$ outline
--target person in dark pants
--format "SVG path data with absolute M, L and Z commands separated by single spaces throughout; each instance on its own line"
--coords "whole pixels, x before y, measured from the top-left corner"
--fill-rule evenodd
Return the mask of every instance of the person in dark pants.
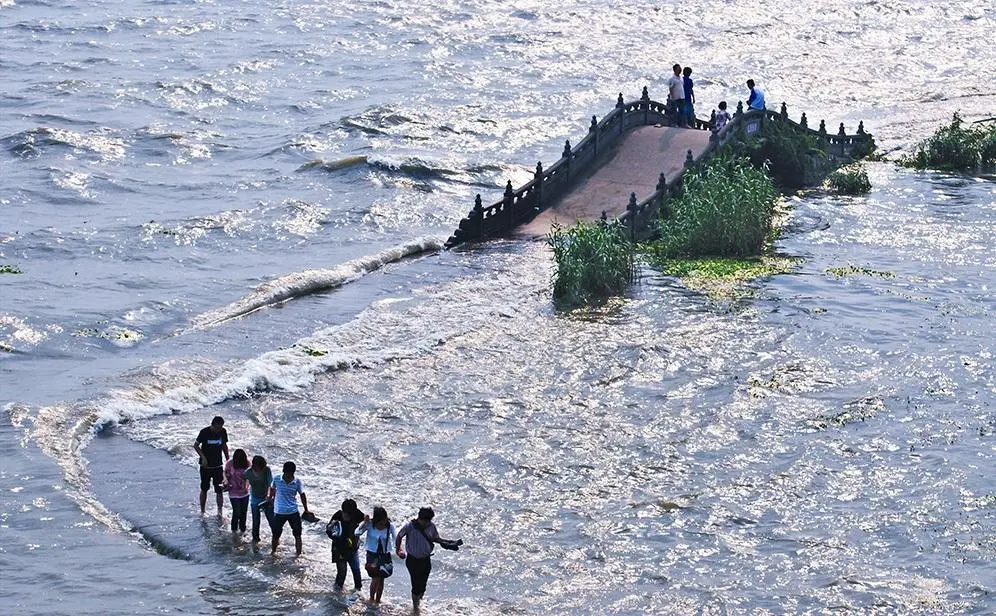
M 274 478 L 270 490 L 269 495 L 274 504 L 274 515 L 272 525 L 271 555 L 275 555 L 285 521 L 290 524 L 295 541 L 296 556 L 300 556 L 302 552 L 302 514 L 298 511 L 297 498 L 299 494 L 305 515 L 309 513 L 306 495 L 301 480 L 295 477 L 296 465 L 292 460 L 284 463 L 282 475 Z
M 253 456 L 251 467 L 243 474 L 250 486 L 250 495 L 249 504 L 252 520 L 252 540 L 254 544 L 260 542 L 261 512 L 266 518 L 268 526 L 272 526 L 273 518 L 273 505 L 269 498 L 269 489 L 273 481 L 272 473 L 264 457 L 260 455 Z
M 433 550 L 433 543 L 437 543 L 447 549 L 456 550 L 462 544 L 462 540 L 453 541 L 441 538 L 433 522 L 434 512 L 430 507 L 424 507 L 419 510 L 417 518 L 403 525 L 396 538 L 396 551 L 399 557 L 405 560 L 411 579 L 413 608 L 415 612 L 419 612 L 421 600 L 425 593 L 428 578 L 431 572 L 431 557 Z M 401 546 L 404 539 L 407 550 Z
M 202 429 L 199 433 L 193 446 L 199 457 L 200 483 L 200 495 L 199 500 L 201 515 L 205 513 L 208 488 L 213 483 L 216 494 L 218 516 L 222 517 L 223 503 L 223 485 L 224 463 L 221 456 L 226 462 L 230 459 L 227 432 L 224 427 L 224 419 L 216 415 L 209 426 Z
M 356 502 L 352 499 L 345 499 L 342 504 L 340 511 L 335 512 L 330 520 L 340 522 L 340 534 L 333 539 L 333 557 L 337 570 L 335 581 L 337 588 L 341 590 L 344 586 L 347 573 L 347 563 L 352 572 L 355 592 L 362 589 L 362 580 L 358 554 L 358 547 L 359 541 L 356 535 L 356 528 L 364 521 L 365 515 L 358 508 Z

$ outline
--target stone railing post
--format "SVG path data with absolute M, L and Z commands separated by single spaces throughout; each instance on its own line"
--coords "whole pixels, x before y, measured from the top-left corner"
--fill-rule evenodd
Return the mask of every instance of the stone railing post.
M 568 138 L 565 142 L 565 146 L 562 155 L 563 160 L 564 158 L 564 167 L 566 175 L 565 182 L 569 182 L 571 178 L 571 145 Z
M 738 101 L 736 112 L 737 117 L 738 116 L 742 116 L 744 112 L 743 102 L 742 101 Z
M 650 98 L 647 86 L 644 86 L 642 91 L 641 98 L 641 106 L 643 107 L 644 113 L 643 124 L 644 126 L 649 125 Z
M 484 239 L 484 224 L 483 207 L 481 195 L 477 193 L 474 206 L 472 213 L 471 218 L 476 221 L 477 239 Z
M 641 97 L 641 101 L 648 102 L 650 101 L 650 98 L 647 86 L 644 86 L 642 92 Z
M 713 109 L 711 113 L 709 122 L 710 128 L 714 133 L 716 129 L 716 127 L 715 129 L 716 123 L 716 109 Z
M 597 122 L 597 118 L 593 114 L 590 126 L 589 131 L 592 135 L 593 158 L 598 156 L 598 141 Z
M 838 136 L 840 137 L 844 137 L 846 136 L 846 132 L 845 127 L 843 123 L 840 123 L 839 128 Z
M 517 218 L 516 212 L 514 210 L 514 200 L 515 198 L 514 191 L 511 180 L 508 180 L 505 189 L 503 197 L 503 207 L 506 211 L 507 221 L 509 231 L 514 229 Z
M 808 128 L 807 117 L 805 113 L 806 112 L 803 112 L 800 121 L 800 126 L 805 129 L 807 129 Z
M 664 204 L 667 197 L 667 190 L 666 177 L 664 172 L 661 172 L 656 187 L 658 194 L 658 206 L 659 210 L 663 210 Z
M 859 121 L 859 124 L 857 130 L 857 134 L 862 135 L 866 135 L 865 130 L 863 125 L 863 121 Z
M 819 132 L 821 136 L 826 137 L 827 135 L 825 120 L 821 120 L 820 125 L 818 131 Z
M 626 208 L 629 213 L 630 233 L 630 240 L 635 242 L 636 232 L 636 224 L 637 202 L 635 192 L 631 192 L 630 198 Z
M 534 200 L 534 207 L 537 212 L 540 211 L 543 205 L 543 170 L 542 163 L 538 161 L 536 168 L 534 179 L 535 184 L 534 185 L 536 193 Z
M 687 169 L 694 165 L 694 158 L 691 149 L 687 150 L 686 158 L 684 162 L 684 168 Z
M 782 119 L 786 119 L 787 121 L 788 117 L 787 106 L 785 102 L 784 101 L 781 105 L 780 115 Z
M 616 108 L 620 108 L 624 107 L 625 104 L 623 94 L 619 93 L 616 104 Z

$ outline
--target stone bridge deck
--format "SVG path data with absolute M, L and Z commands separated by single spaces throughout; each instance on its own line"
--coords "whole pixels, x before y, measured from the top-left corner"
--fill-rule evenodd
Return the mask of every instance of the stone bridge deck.
M 512 236 L 527 239 L 544 239 L 555 223 L 566 228 L 579 220 L 591 221 L 600 218 L 604 210 L 612 221 L 625 211 L 631 193 L 635 192 L 637 201 L 642 201 L 655 192 L 659 174 L 663 172 L 669 184 L 674 182 L 683 170 L 688 150 L 696 159 L 708 148 L 710 135 L 708 131 L 660 126 L 643 126 L 630 130 L 614 148 L 605 162 L 581 181 L 571 190 L 530 222 L 515 229 Z

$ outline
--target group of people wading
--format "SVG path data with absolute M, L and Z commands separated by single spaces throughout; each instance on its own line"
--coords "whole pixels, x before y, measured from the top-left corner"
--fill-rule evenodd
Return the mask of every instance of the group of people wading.
M 253 456 L 251 464 L 244 449 L 237 449 L 229 456 L 228 437 L 223 418 L 217 415 L 197 436 L 193 446 L 199 457 L 201 514 L 205 513 L 208 491 L 213 483 L 219 518 L 222 514 L 224 492 L 228 492 L 232 510 L 231 528 L 233 533 L 245 533 L 248 511 L 252 513 L 252 542 L 260 542 L 261 517 L 265 517 L 271 529 L 271 555 L 276 554 L 284 525 L 289 523 L 294 537 L 296 554 L 302 554 L 302 520 L 317 521 L 316 516 L 310 511 L 302 482 L 295 475 L 297 466 L 291 461 L 285 462 L 280 475 L 274 477 L 263 456 Z M 384 507 L 374 506 L 372 516 L 362 513 L 353 499 L 346 498 L 326 525 L 325 532 L 332 541 L 332 559 L 337 569 L 335 584 L 342 591 L 347 575 L 347 567 L 351 570 L 355 592 L 363 589 L 359 558 L 359 542 L 365 534 L 365 568 L 370 577 L 370 601 L 380 603 L 385 579 L 393 574 L 392 549 L 405 562 L 411 578 L 413 607 L 418 612 L 431 570 L 431 557 L 435 543 L 449 550 L 457 550 L 463 541 L 442 539 L 433 523 L 434 511 L 429 507 L 420 508 L 417 516 L 396 531 Z M 298 496 L 304 512 L 298 510 Z
M 674 125 L 682 127 L 694 127 L 696 119 L 694 109 L 695 100 L 694 91 L 694 83 L 691 77 L 693 70 L 687 66 L 683 68 L 677 62 L 673 67 L 673 75 L 667 80 L 668 94 L 667 108 L 666 113 Z M 766 107 L 764 91 L 757 87 L 753 79 L 747 79 L 746 84 L 750 93 L 747 100 L 748 109 L 764 110 Z M 714 130 L 721 130 L 731 118 L 727 108 L 727 101 L 721 101 L 716 116 Z

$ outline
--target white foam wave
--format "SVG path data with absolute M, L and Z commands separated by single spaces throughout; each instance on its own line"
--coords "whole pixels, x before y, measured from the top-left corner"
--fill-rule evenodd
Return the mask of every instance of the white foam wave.
M 214 326 L 235 318 L 241 317 L 259 309 L 309 294 L 335 288 L 357 279 L 386 265 L 409 256 L 441 249 L 442 243 L 438 238 L 422 237 L 377 253 L 349 261 L 331 269 L 307 270 L 291 274 L 269 281 L 258 287 L 250 294 L 226 306 L 199 315 L 191 321 L 192 328 L 204 328 Z

